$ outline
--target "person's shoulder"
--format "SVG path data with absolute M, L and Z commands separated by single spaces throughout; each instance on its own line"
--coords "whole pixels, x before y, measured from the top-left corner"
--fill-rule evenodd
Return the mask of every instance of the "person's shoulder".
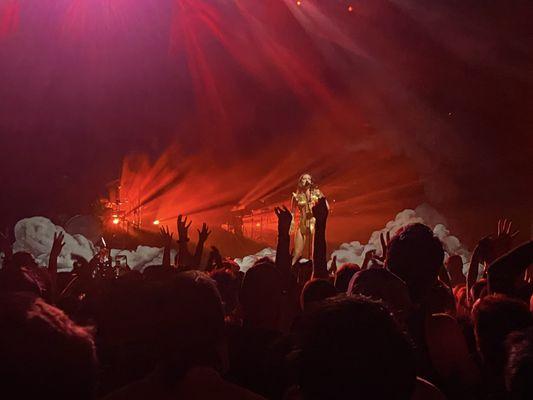
M 427 320 L 429 326 L 436 329 L 440 328 L 453 327 L 458 326 L 457 320 L 453 317 L 448 314 L 442 313 L 435 313 L 437 314 L 432 314 Z
M 451 352 L 453 348 L 462 348 L 465 342 L 465 339 L 460 326 L 456 319 L 448 314 L 432 314 L 426 322 L 426 330 L 428 339 L 432 345 L 431 347 L 434 349 L 440 346 L 444 346 L 443 350 L 447 349 Z

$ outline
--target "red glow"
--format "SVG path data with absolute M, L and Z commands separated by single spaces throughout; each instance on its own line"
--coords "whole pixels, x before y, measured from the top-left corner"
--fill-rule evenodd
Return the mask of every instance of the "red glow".
M 422 196 L 421 182 L 412 165 L 403 157 L 395 156 L 383 146 L 379 153 L 358 151 L 351 153 L 346 147 L 346 131 L 342 134 L 322 125 L 322 130 L 309 126 L 306 143 L 287 139 L 282 146 L 271 145 L 249 150 L 254 156 L 245 160 L 241 158 L 218 160 L 214 154 L 206 152 L 195 156 L 187 156 L 177 147 L 171 148 L 152 163 L 146 156 L 138 155 L 127 158 L 124 163 L 121 177 L 122 197 L 136 204 L 138 200 L 142 206 L 143 228 L 155 230 L 157 226 L 151 221 L 157 220 L 169 225 L 170 229 L 175 229 L 175 219 L 178 214 L 188 215 L 193 220 L 193 229 L 199 228 L 203 221 L 214 227 L 219 227 L 227 222 L 231 208 L 246 207 L 253 209 L 266 208 L 269 212 L 247 222 L 251 234 L 258 235 L 252 228 L 261 228 L 262 239 L 274 238 L 276 226 L 273 207 L 282 203 L 288 206 L 291 193 L 295 188 L 297 178 L 302 172 L 309 171 L 314 175 L 322 191 L 331 199 L 332 210 L 328 236 L 332 241 L 341 242 L 360 236 L 367 236 L 373 229 L 410 204 L 418 204 Z M 344 115 L 348 127 L 352 126 L 351 115 Z M 358 132 L 359 141 L 365 136 Z
M 5 38 L 17 31 L 19 23 L 19 17 L 20 9 L 19 0 L 3 0 L 2 4 L 0 4 L 0 40 Z

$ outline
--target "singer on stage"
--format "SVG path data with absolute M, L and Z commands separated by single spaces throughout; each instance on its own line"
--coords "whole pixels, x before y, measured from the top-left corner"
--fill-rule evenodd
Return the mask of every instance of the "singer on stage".
M 308 257 L 306 258 L 312 259 L 313 236 L 315 227 L 315 219 L 313 216 L 312 209 L 319 199 L 325 196 L 322 193 L 314 183 L 310 174 L 305 173 L 300 176 L 296 190 L 292 193 L 291 204 L 291 211 L 293 215 L 293 225 L 290 230 L 294 233 L 294 250 L 292 262 L 293 266 L 297 261 L 303 255 L 304 249 L 307 243 Z M 296 207 L 299 211 L 299 220 L 297 228 L 294 230 L 294 219 Z

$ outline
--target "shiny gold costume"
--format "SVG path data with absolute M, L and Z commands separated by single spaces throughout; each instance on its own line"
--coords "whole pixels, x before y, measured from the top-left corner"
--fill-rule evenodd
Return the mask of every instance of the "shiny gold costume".
M 299 212 L 299 221 L 298 228 L 303 236 L 309 234 L 313 235 L 315 230 L 315 219 L 313 216 L 312 209 L 316 204 L 320 198 L 324 197 L 321 191 L 317 188 L 311 188 L 307 194 L 307 190 L 302 192 L 292 192 L 292 204 L 298 208 Z

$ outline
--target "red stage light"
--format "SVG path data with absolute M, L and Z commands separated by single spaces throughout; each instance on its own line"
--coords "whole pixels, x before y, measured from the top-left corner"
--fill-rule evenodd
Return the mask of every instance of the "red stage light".
M 119 224 L 120 220 L 119 218 L 115 217 L 114 219 L 113 217 L 112 223 L 116 225 Z

